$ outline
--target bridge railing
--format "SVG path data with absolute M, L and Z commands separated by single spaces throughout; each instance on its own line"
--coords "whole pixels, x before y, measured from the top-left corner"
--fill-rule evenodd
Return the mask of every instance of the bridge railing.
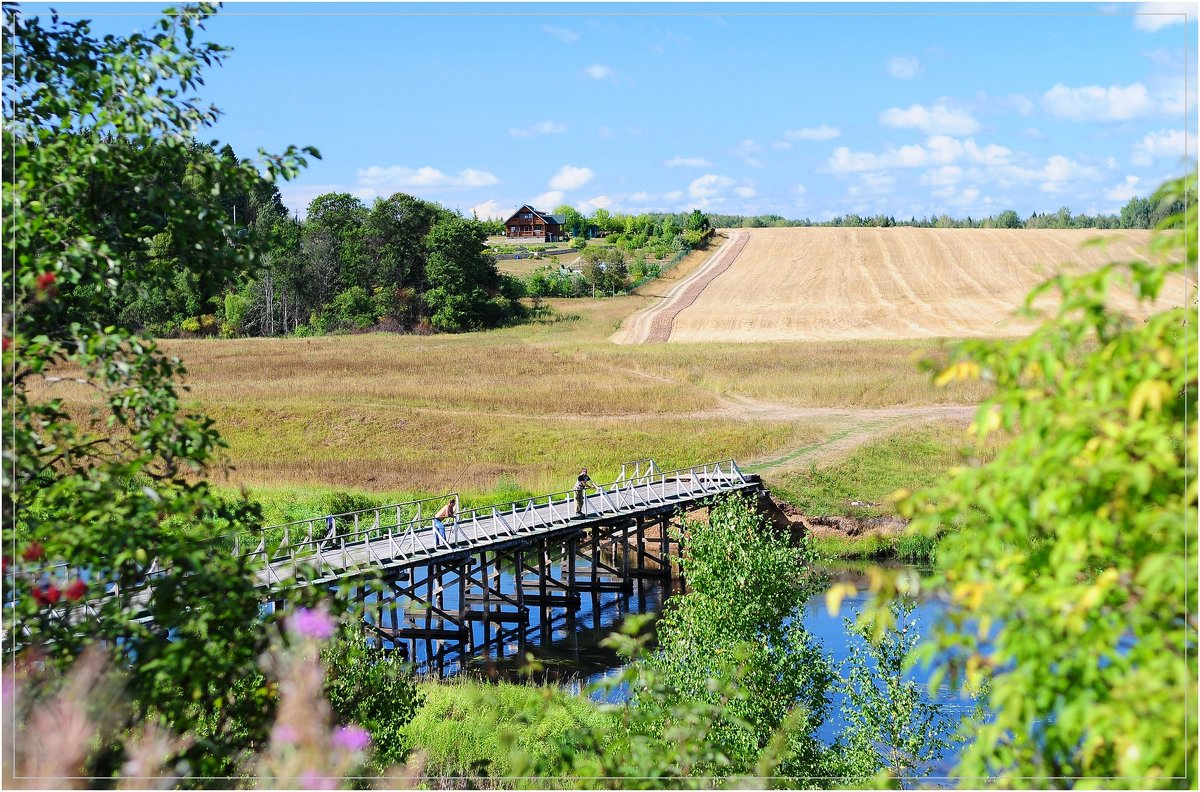
M 622 463 L 621 467 L 621 471 L 617 479 L 618 482 L 630 480 L 641 482 L 650 476 L 659 474 L 661 472 L 656 463 L 652 458 L 646 458 Z
M 456 493 L 302 520 L 218 538 L 215 545 L 246 559 L 262 586 L 277 587 L 300 572 L 308 572 L 310 584 L 334 579 L 364 567 L 386 568 L 401 565 L 453 549 L 462 549 L 509 537 L 513 538 L 568 525 L 576 519 L 574 489 L 463 511 L 438 530 L 432 515 Z M 748 483 L 734 460 L 730 459 L 662 472 L 650 459 L 629 463 L 615 481 L 586 489 L 584 517 L 595 518 L 669 505 L 680 501 L 718 494 Z M 166 572 L 154 558 L 146 568 L 145 581 L 138 588 L 151 584 Z M 114 585 L 108 584 L 105 596 L 118 595 Z
M 461 549 L 565 526 L 575 521 L 576 492 L 572 489 L 497 505 L 479 507 L 460 512 L 440 530 L 430 517 L 377 525 L 360 520 L 352 530 L 322 537 L 309 531 L 286 533 L 278 544 L 261 543 L 245 555 L 262 562 L 259 573 L 261 585 L 277 586 L 306 566 L 317 575 L 313 583 L 331 580 L 361 568 L 383 568 L 401 565 L 453 549 Z M 657 507 L 684 500 L 718 494 L 748 483 L 734 460 L 727 460 L 668 471 L 639 469 L 635 477 L 626 469 L 624 478 L 587 489 L 585 493 L 585 517 L 600 517 Z

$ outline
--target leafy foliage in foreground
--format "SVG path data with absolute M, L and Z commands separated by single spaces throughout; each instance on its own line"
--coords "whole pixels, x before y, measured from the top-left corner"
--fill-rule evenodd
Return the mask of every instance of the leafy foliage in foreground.
M 183 411 L 175 381 L 184 372 L 178 360 L 160 355 L 153 342 L 95 319 L 138 289 L 169 290 L 179 274 L 220 280 L 244 268 L 254 253 L 241 245 L 222 200 L 259 189 L 263 178 L 252 164 L 197 152 L 191 142 L 218 117 L 194 97 L 205 67 L 220 63 L 223 49 L 196 40 L 213 8 L 203 4 L 166 15 L 149 33 L 97 39 L 85 24 L 28 17 L 6 5 L 5 61 L 13 67 L 5 82 L 4 173 L 5 257 L 16 267 L 4 307 L 4 398 L 11 420 L 4 444 L 4 540 L 20 559 L 5 644 L 44 644 L 53 662 L 64 666 L 87 644 L 104 640 L 130 669 L 129 692 L 141 717 L 159 718 L 178 735 L 206 723 L 186 753 L 202 776 L 228 771 L 243 733 L 261 733 L 270 714 L 256 696 L 235 696 L 235 687 L 265 647 L 256 592 L 243 564 L 166 528 L 178 516 L 208 535 L 256 518 L 250 503 L 223 504 L 197 480 L 221 444 L 209 418 Z M 288 178 L 306 163 L 302 152 L 290 147 L 283 155 L 261 155 L 270 178 Z M 67 387 L 92 391 L 96 405 L 89 414 L 69 414 L 58 396 Z M 154 564 L 161 577 L 152 593 L 138 587 Z M 149 238 L 164 255 L 145 255 Z
M 1073 783 L 1086 786 L 1196 787 L 1197 739 L 1194 723 L 1197 670 L 1196 304 L 1193 290 L 1184 304 L 1136 323 L 1109 302 L 1110 287 L 1125 280 L 1145 299 L 1182 300 L 1184 294 L 1163 294 L 1172 273 L 1195 282 L 1197 232 L 1194 176 L 1164 186 L 1159 202 L 1189 201 L 1187 213 L 1168 220 L 1153 241 L 1164 263 L 1118 262 L 1086 275 L 1056 277 L 1029 296 L 1054 293 L 1062 299 L 1059 309 L 1030 337 L 1014 341 L 970 341 L 959 346 L 937 381 L 982 376 L 994 379 L 998 393 L 981 407 L 973 430 L 980 438 L 1000 428 L 1014 436 L 989 465 L 959 470 L 948 482 L 904 500 L 900 509 L 914 518 L 911 530 L 938 539 L 936 572 L 926 584 L 946 588 L 953 605 L 925 652 L 947 657 L 946 669 L 973 687 L 988 682 L 987 703 L 995 715 L 965 752 L 957 771 L 964 780 L 991 778 L 1008 785 Z

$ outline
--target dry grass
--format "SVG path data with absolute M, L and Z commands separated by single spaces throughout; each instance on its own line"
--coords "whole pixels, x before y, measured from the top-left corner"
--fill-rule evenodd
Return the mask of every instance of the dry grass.
M 1071 269 L 1089 270 L 1114 259 L 1145 259 L 1149 232 L 1141 231 L 872 228 L 783 228 L 749 230 L 749 243 L 736 261 L 676 317 L 670 341 L 769 341 L 879 339 L 1019 335 L 1032 329 L 1031 321 L 1011 317 L 1032 287 L 1056 272 Z M 1138 306 L 1130 292 L 1117 296 L 1116 305 L 1136 316 L 1144 316 L 1149 309 Z M 1183 280 L 1178 278 L 1166 288 L 1164 304 L 1178 304 L 1184 292 Z M 1083 244 L 1098 237 L 1106 240 L 1105 246 Z
M 217 484 L 255 488 L 330 487 L 378 492 L 491 491 L 502 479 L 531 492 L 566 489 L 575 469 L 586 464 L 599 479 L 615 476 L 621 461 L 649 456 L 672 467 L 730 457 L 749 463 L 823 440 L 831 430 L 825 415 L 746 415 L 728 397 L 738 395 L 800 407 L 875 407 L 974 402 L 985 392 L 979 385 L 936 390 L 910 361 L 926 343 L 822 344 L 680 344 L 616 348 L 606 339 L 626 315 L 652 298 L 637 295 L 604 300 L 548 300 L 564 319 L 485 333 L 424 337 L 375 334 L 319 338 L 165 341 L 162 348 L 183 358 L 188 368 L 186 404 L 212 416 L 229 444 L 229 459 L 236 469 L 228 479 L 215 474 Z M 49 391 L 80 407 L 87 395 L 80 385 L 58 384 Z
M 376 334 L 304 339 L 195 340 L 162 342 L 163 349 L 184 359 L 189 369 L 187 404 L 212 416 L 229 444 L 229 459 L 237 470 L 215 483 L 257 489 L 336 488 L 382 493 L 496 492 L 498 486 L 534 493 L 567 488 L 576 469 L 586 464 L 598 480 L 615 477 L 623 460 L 652 456 L 667 467 L 733 457 L 779 477 L 828 456 L 828 449 L 850 449 L 892 430 L 940 419 L 952 405 L 974 405 L 990 394 L 987 386 L 977 382 L 934 388 L 914 364 L 920 356 L 943 354 L 951 342 L 941 339 L 615 345 L 608 339 L 628 315 L 650 304 L 708 257 L 700 251 L 644 293 L 608 299 L 548 299 L 557 320 L 483 333 L 426 337 Z M 79 408 L 89 396 L 81 386 L 63 383 L 43 389 Z

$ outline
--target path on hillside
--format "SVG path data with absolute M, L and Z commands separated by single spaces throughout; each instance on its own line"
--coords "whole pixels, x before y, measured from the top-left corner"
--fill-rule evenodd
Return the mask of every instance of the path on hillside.
M 673 329 L 675 318 L 681 311 L 692 305 L 708 285 L 726 270 L 742 251 L 749 239 L 748 233 L 735 231 L 697 270 L 670 289 L 659 302 L 632 315 L 611 339 L 614 343 L 629 344 L 667 341 Z

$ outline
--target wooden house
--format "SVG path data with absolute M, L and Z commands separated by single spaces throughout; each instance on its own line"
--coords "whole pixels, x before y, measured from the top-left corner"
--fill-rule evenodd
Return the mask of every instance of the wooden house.
M 565 241 L 569 236 L 564 226 L 567 216 L 541 212 L 528 205 L 523 205 L 505 222 L 506 236 L 510 239 L 519 239 L 532 241 L 549 242 Z

